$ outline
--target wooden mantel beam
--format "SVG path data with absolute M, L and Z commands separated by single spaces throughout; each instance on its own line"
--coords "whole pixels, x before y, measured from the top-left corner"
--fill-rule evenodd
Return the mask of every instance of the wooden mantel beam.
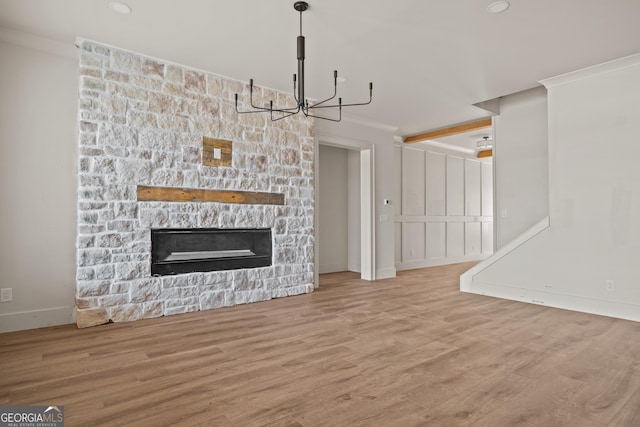
M 285 205 L 285 199 L 284 194 L 278 193 L 251 192 L 243 191 L 218 190 L 198 189 L 191 189 L 167 187 L 160 187 L 137 186 L 137 201 L 144 201 L 181 202 L 212 202 L 227 203 L 250 204 Z
M 404 143 L 413 143 L 422 141 L 435 139 L 458 134 L 489 127 L 492 125 L 492 119 L 490 118 L 485 119 L 469 123 L 458 125 L 420 134 L 409 136 L 404 139 Z

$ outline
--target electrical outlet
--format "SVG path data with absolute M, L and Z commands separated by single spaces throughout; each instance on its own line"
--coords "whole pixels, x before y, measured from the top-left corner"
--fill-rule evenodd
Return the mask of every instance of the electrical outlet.
M 615 290 L 615 285 L 613 280 L 606 280 L 605 283 L 605 289 L 610 292 L 614 292 Z
M 0 289 L 0 302 L 11 302 L 12 300 L 12 288 L 4 288 Z

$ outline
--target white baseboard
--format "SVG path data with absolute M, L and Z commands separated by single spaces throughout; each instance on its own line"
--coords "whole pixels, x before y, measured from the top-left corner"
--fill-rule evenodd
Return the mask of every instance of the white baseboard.
M 480 261 L 486 259 L 488 255 L 479 254 L 477 255 L 434 259 L 428 260 L 420 260 L 400 262 L 396 263 L 396 268 L 398 271 L 415 269 L 439 266 L 460 263 L 467 262 Z
M 550 227 L 549 217 L 547 217 L 501 248 L 493 255 L 461 275 L 460 280 L 460 291 L 465 292 L 529 303 L 563 309 L 612 317 L 640 322 L 640 306 L 635 304 L 597 298 L 593 298 L 548 290 L 539 290 L 521 287 L 516 284 L 501 284 L 475 278 L 478 274 Z
M 376 280 L 380 280 L 397 277 L 396 276 L 396 268 L 394 267 L 390 267 L 388 268 L 380 269 L 376 270 Z
M 504 299 L 529 303 L 551 307 L 617 318 L 640 322 L 640 305 L 609 300 L 605 300 L 555 292 L 536 290 L 513 286 L 496 284 L 485 281 L 480 281 L 474 280 L 472 283 L 472 290 L 467 292 Z
M 0 314 L 0 333 L 12 332 L 16 331 L 41 328 L 45 327 L 68 324 L 74 323 L 74 307 L 60 307 L 50 309 L 4 314 Z
M 331 273 L 336 272 L 342 272 L 347 271 L 347 265 L 342 263 L 337 263 L 333 264 L 321 264 L 319 267 L 319 274 Z

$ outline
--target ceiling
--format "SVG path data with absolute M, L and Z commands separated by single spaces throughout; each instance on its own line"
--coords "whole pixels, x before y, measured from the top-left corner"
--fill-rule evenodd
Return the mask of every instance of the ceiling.
M 374 81 L 374 99 L 372 105 L 349 108 L 350 115 L 365 120 L 397 127 L 396 135 L 405 136 L 486 117 L 488 113 L 472 104 L 535 87 L 539 80 L 640 52 L 640 0 L 510 0 L 511 7 L 501 14 L 488 14 L 486 9 L 491 0 L 309 0 L 310 8 L 303 14 L 303 32 L 306 37 L 306 95 L 320 100 L 331 94 L 333 69 L 349 80 L 338 88 L 345 102 L 360 102 L 368 100 L 368 81 Z M 108 7 L 109 0 L 0 0 L 0 27 L 73 44 L 77 36 L 246 81 L 253 77 L 256 84 L 292 92 L 292 74 L 296 72 L 296 37 L 299 32 L 299 16 L 290 0 L 121 0 L 132 7 L 133 13 L 126 15 L 117 14 Z

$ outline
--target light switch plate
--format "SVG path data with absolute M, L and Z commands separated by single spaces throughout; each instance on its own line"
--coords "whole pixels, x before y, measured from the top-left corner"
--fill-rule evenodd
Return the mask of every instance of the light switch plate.
M 0 302 L 12 302 L 12 288 L 3 288 L 1 289 L 0 290 Z

